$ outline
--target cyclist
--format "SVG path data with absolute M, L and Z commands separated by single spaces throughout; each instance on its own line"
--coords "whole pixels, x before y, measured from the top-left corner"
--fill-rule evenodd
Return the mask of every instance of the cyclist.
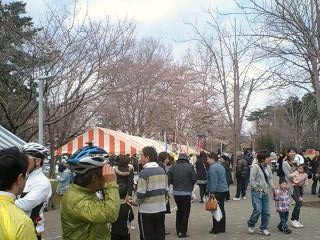
M 73 182 L 69 187 L 61 200 L 61 209 L 62 237 L 66 240 L 111 240 L 110 233 L 108 224 L 116 221 L 118 217 L 120 206 L 119 188 L 116 181 L 116 175 L 113 168 L 107 164 L 109 156 L 103 149 L 96 147 L 88 146 L 79 150 L 68 159 L 69 166 L 75 175 Z
M 28 177 L 28 163 L 27 156 L 23 154 L 16 148 L 6 149 L 0 151 L 0 239 L 30 240 L 36 240 L 36 236 L 31 219 L 20 209 L 14 205 L 14 201 L 17 195 L 21 194 Z
M 22 146 L 22 150 L 28 157 L 29 164 L 28 169 L 30 174 L 23 191 L 20 197 L 14 202 L 18 207 L 28 214 L 33 222 L 35 227 L 38 240 L 40 240 L 41 236 L 44 231 L 44 219 L 43 212 L 51 196 L 52 192 L 51 185 L 49 179 L 43 174 L 42 169 L 43 162 L 46 157 L 48 153 L 48 149 L 45 147 L 37 143 L 28 143 Z

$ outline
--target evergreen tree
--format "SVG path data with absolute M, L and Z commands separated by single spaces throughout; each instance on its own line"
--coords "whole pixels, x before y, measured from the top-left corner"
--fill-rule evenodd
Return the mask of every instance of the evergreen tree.
M 5 3 L 0 0 L 0 123 L 14 133 L 19 133 L 22 129 L 18 128 L 22 126 L 26 127 L 26 123 L 32 121 L 31 117 L 37 108 L 37 97 L 36 84 L 34 80 L 34 72 L 36 68 L 42 62 L 35 52 L 35 39 L 39 30 L 34 27 L 31 17 L 25 16 L 25 8 L 26 4 L 22 2 L 17 2 Z

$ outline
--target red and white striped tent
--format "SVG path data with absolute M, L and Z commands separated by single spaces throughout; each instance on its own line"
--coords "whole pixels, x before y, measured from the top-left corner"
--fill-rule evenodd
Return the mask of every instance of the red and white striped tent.
M 65 153 L 72 154 L 80 148 L 86 146 L 86 142 L 94 141 L 94 145 L 102 148 L 106 150 L 110 154 L 129 154 L 140 153 L 143 147 L 148 146 L 154 146 L 158 152 L 165 151 L 165 143 L 146 138 L 139 137 L 126 134 L 120 131 L 116 131 L 104 128 L 95 127 L 80 135 L 68 143 L 61 147 L 56 150 L 55 155 L 67 154 Z

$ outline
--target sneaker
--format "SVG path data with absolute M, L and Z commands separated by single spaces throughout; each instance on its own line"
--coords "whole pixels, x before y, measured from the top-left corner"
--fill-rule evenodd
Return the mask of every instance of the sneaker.
M 289 229 L 285 229 L 283 232 L 283 233 L 288 234 L 292 233 L 293 232 Z
M 291 224 L 294 228 L 298 228 L 301 226 L 299 225 L 297 220 L 291 220 Z
M 238 201 L 242 199 L 240 198 L 235 198 L 237 197 L 233 198 L 234 201 Z
M 247 199 L 245 195 L 243 198 L 245 201 Z
M 305 226 L 298 221 L 297 222 L 297 226 L 298 224 L 299 228 L 303 228 Z
M 249 234 L 253 234 L 254 232 L 254 228 L 252 227 L 248 227 L 248 232 Z
M 258 232 L 260 235 L 269 236 L 271 235 L 269 231 L 267 229 L 261 230 L 261 228 Z

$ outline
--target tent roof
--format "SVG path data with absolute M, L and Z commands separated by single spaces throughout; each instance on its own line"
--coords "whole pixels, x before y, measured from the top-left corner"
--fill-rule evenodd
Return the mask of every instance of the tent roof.
M 71 154 L 80 148 L 86 145 L 86 142 L 94 141 L 94 145 L 98 146 L 106 150 L 110 154 L 130 154 L 139 153 L 143 147 L 148 146 L 154 146 L 158 152 L 165 151 L 165 144 L 151 139 L 134 136 L 126 134 L 120 131 L 116 131 L 104 128 L 95 127 L 80 135 L 68 143 L 61 147 L 56 150 L 56 155 L 60 155 L 66 153 Z
M 17 147 L 21 147 L 19 146 L 23 145 L 27 143 L 25 142 L 21 139 L 6 129 L 4 127 L 0 126 L 0 149 L 3 149 L 16 146 Z

